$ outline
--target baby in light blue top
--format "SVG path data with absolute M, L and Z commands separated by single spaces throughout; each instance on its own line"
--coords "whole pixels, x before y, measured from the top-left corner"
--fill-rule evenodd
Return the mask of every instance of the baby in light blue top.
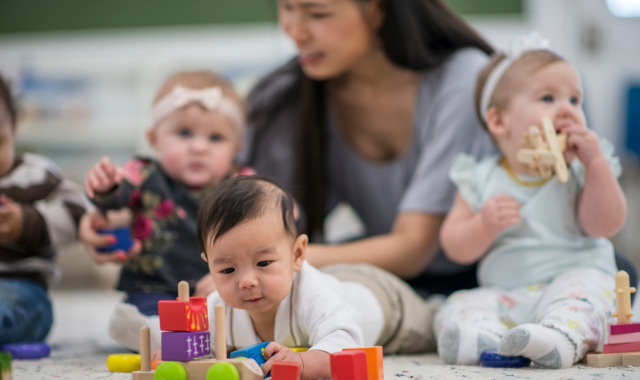
M 520 206 L 521 222 L 509 227 L 496 237 L 479 264 L 478 281 L 481 286 L 494 286 L 511 289 L 532 284 L 546 284 L 562 273 L 579 268 L 596 268 L 612 276 L 617 272 L 612 243 L 606 238 L 589 236 L 581 228 L 576 210 L 579 195 L 584 185 L 585 167 L 576 157 L 569 166 L 569 180 L 564 184 L 554 177 L 541 186 L 524 186 L 514 181 L 501 163 L 503 155 L 494 155 L 477 162 L 474 157 L 463 153 L 456 158 L 450 172 L 450 178 L 457 186 L 461 197 L 474 214 L 480 213 L 486 202 L 500 194 L 509 194 Z M 613 156 L 613 146 L 608 140 L 602 140 L 602 150 L 616 178 L 621 174 L 621 166 L 617 158 Z M 524 182 L 535 182 L 542 178 L 529 175 L 515 174 Z
M 478 162 L 469 155 L 458 155 L 450 171 L 450 179 L 459 187 L 455 202 L 442 227 L 441 244 L 448 257 L 454 262 L 469 263 L 480 260 L 478 275 L 480 288 L 454 293 L 436 315 L 434 329 L 438 337 L 438 352 L 447 364 L 477 364 L 481 353 L 488 349 L 497 349 L 501 355 L 529 357 L 536 365 L 548 368 L 565 368 L 582 359 L 586 352 L 602 348 L 613 303 L 614 276 L 617 271 L 612 244 L 606 239 L 619 231 L 626 219 L 626 201 L 617 181 L 622 169 L 609 142 L 600 140 L 596 134 L 587 128 L 582 105 L 582 88 L 580 78 L 573 66 L 549 49 L 547 42 L 535 35 L 520 39 L 508 52 L 496 54 L 479 76 L 477 93 L 478 115 L 501 151 L 501 155 L 488 157 Z M 557 131 L 567 134 L 567 149 L 563 156 L 569 164 L 569 179 L 564 184 L 556 177 L 545 178 L 535 175 L 529 167 L 515 159 L 530 125 L 539 125 L 542 117 L 550 117 Z

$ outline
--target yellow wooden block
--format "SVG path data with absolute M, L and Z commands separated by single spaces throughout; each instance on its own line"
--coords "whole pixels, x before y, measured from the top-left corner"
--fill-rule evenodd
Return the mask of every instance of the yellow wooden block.
M 292 351 L 297 353 L 304 352 L 308 351 L 309 348 L 299 347 L 290 347 L 290 348 Z
M 141 371 L 141 356 L 138 354 L 113 354 L 108 357 L 107 361 L 107 365 L 108 369 L 112 372 L 126 372 Z

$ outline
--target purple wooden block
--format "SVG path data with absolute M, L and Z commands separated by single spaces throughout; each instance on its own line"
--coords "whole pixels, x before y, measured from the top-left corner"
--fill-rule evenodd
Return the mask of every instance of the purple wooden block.
M 163 361 L 189 361 L 201 356 L 207 355 L 211 353 L 210 344 L 210 331 L 202 332 L 163 332 L 161 340 L 161 356 Z
M 640 332 L 640 323 L 636 322 L 628 324 L 610 324 L 610 333 L 613 334 L 624 334 L 631 333 Z

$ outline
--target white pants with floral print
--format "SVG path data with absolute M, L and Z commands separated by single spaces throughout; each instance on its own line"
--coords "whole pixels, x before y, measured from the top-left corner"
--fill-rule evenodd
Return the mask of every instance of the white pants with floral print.
M 510 328 L 526 323 L 534 323 L 559 330 L 565 334 L 576 346 L 576 361 L 580 360 L 588 351 L 601 351 L 608 332 L 607 324 L 615 303 L 613 292 L 615 285 L 614 278 L 596 269 L 583 268 L 566 272 L 556 277 L 551 283 L 534 285 L 509 290 L 485 287 L 459 291 L 451 295 L 437 313 L 434 323 L 434 332 L 437 337 L 446 323 L 453 322 L 482 330 L 501 339 Z

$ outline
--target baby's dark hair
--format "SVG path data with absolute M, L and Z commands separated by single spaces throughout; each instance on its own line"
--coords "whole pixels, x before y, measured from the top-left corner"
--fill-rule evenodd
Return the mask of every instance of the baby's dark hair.
M 9 86 L 0 73 L 0 103 L 5 109 L 8 114 L 11 125 L 14 129 L 17 124 L 17 109 L 14 98 L 12 97 L 11 92 Z M 0 114 L 4 111 L 0 110 Z
M 209 242 L 215 243 L 216 239 L 222 236 L 237 225 L 243 222 L 261 217 L 267 212 L 275 209 L 281 212 L 283 224 L 286 232 L 295 239 L 298 235 L 294 215 L 294 202 L 292 196 L 273 180 L 263 176 L 239 176 L 223 182 L 202 201 L 199 208 L 197 220 L 197 232 L 198 242 L 202 251 L 206 253 L 205 248 Z

